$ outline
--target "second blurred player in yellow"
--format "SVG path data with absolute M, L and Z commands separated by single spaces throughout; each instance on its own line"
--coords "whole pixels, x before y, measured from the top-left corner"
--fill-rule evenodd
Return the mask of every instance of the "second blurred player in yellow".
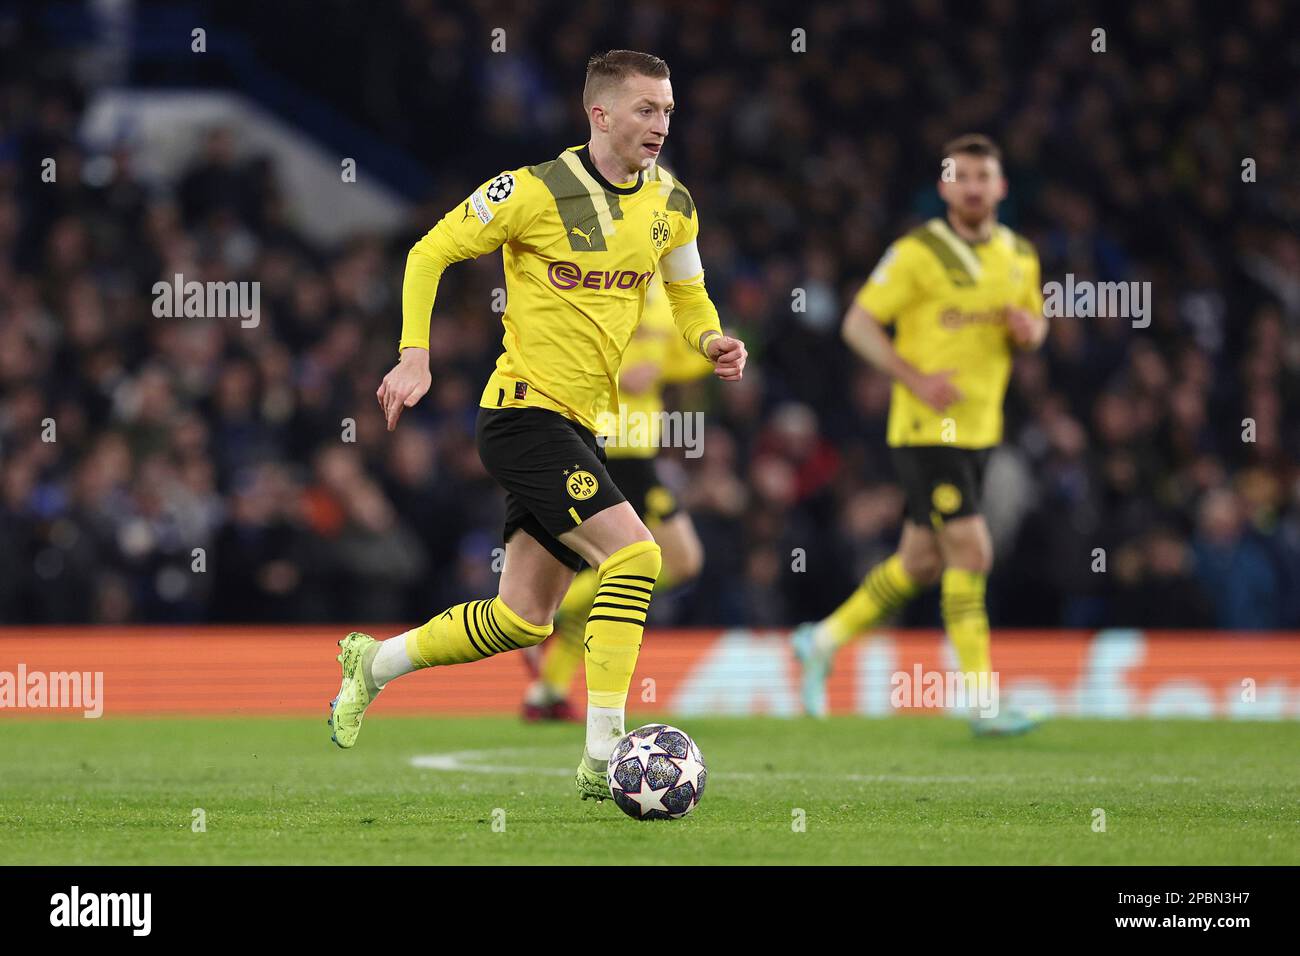
M 858 355 L 894 380 L 886 440 L 906 498 L 906 516 L 897 552 L 871 570 L 853 594 L 826 619 L 797 628 L 792 639 L 801 666 L 804 710 L 820 717 L 827 709 L 825 686 L 835 652 L 865 631 L 883 622 L 926 588 L 939 584 L 943 622 L 961 671 L 992 687 L 989 628 L 984 589 L 993 559 L 990 534 L 979 504 L 989 452 L 1002 440 L 1002 406 L 1015 349 L 1036 350 L 1047 336 L 1038 258 L 1030 242 L 997 222 L 997 208 L 1008 192 L 997 146 L 985 136 L 970 133 L 946 144 L 938 189 L 948 215 L 929 221 L 891 244 L 844 317 L 843 337 Z M 1036 722 L 1027 715 L 999 706 L 996 715 L 971 716 L 976 735 L 1018 734 L 1032 729 Z M 894 327 L 892 342 L 883 327 Z
M 663 394 L 665 387 L 707 376 L 712 370 L 711 364 L 689 348 L 676 330 L 661 280 L 657 276 L 647 289 L 643 315 L 624 355 L 618 390 L 619 413 L 603 440 L 609 474 L 639 513 L 662 549 L 662 569 L 654 589 L 658 593 L 686 584 L 701 572 L 704 552 L 689 514 L 679 509 L 673 492 L 660 481 L 656 460 L 665 440 L 659 425 L 665 409 Z M 584 661 L 583 633 L 600 581 L 590 567 L 577 575 L 555 616 L 553 634 L 544 644 L 526 648 L 524 659 L 534 678 L 525 694 L 522 711 L 527 720 L 559 720 L 580 719 L 568 700 L 575 674 Z

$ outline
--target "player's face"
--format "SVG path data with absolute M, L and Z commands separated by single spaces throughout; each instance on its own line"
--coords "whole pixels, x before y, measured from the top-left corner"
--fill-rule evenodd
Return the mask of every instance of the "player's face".
M 953 155 L 953 181 L 946 181 L 942 175 L 939 184 L 940 195 L 955 216 L 963 222 L 973 226 L 995 216 L 997 207 L 1006 194 L 1007 184 L 997 159 L 966 154 Z
M 674 106 L 670 80 L 638 76 L 633 76 L 624 81 L 608 113 L 610 143 L 616 156 L 631 170 L 642 169 L 657 160 L 667 135 Z

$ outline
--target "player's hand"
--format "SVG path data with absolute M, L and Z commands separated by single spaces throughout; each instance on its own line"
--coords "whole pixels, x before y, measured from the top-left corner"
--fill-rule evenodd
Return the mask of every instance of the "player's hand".
M 956 370 L 948 369 L 931 373 L 922 373 L 907 387 L 923 402 L 938 412 L 943 412 L 946 407 L 961 400 L 964 394 L 950 380 Z
M 1022 308 L 1009 308 L 1006 314 L 1006 323 L 1008 334 L 1015 346 L 1021 349 L 1037 348 L 1045 332 L 1045 324 L 1041 318 L 1035 318 L 1029 311 Z
M 620 370 L 619 383 L 620 389 L 630 394 L 641 394 L 647 391 L 652 387 L 659 376 L 660 368 L 658 364 L 653 362 L 641 362 Z
M 736 338 L 724 335 L 710 338 L 706 345 L 707 356 L 714 364 L 715 374 L 724 381 L 738 381 L 742 378 L 747 356 L 747 352 L 743 342 Z
M 387 430 L 393 431 L 403 410 L 414 406 L 427 392 L 431 385 L 428 349 L 410 347 L 402 350 L 400 361 L 384 378 L 376 393 L 377 398 L 386 418 Z

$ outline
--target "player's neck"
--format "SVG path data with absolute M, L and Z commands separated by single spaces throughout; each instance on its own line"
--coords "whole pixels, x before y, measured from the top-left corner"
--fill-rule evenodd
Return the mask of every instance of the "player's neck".
M 640 168 L 628 170 L 600 141 L 594 137 L 588 142 L 588 153 L 597 171 L 610 183 L 616 185 L 623 185 L 636 180 L 640 172 Z
M 996 221 L 996 217 L 990 216 L 973 227 L 966 225 L 949 211 L 946 217 L 948 223 L 952 229 L 959 237 L 968 242 L 977 243 L 986 241 L 991 237 Z

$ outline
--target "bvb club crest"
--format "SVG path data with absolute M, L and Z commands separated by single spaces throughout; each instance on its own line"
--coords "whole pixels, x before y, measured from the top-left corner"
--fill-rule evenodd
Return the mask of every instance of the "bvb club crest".
M 566 490 L 570 497 L 579 501 L 591 498 L 599 489 L 599 484 L 594 475 L 585 470 L 578 470 L 569 474 L 566 479 Z
M 668 224 L 666 213 L 655 211 L 650 233 L 652 242 L 656 250 L 662 250 L 671 237 L 671 230 Z
M 962 500 L 962 494 L 956 486 L 950 483 L 943 483 L 934 488 L 932 494 L 932 503 L 935 509 L 942 514 L 947 515 L 953 514 L 960 508 Z

